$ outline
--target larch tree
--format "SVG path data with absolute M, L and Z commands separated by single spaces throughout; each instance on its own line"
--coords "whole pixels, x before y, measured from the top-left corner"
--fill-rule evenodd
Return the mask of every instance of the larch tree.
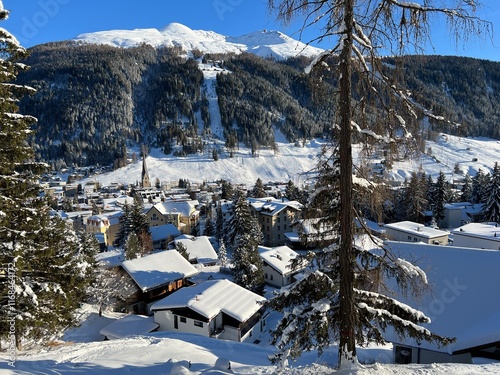
M 332 48 L 316 58 L 306 72 L 317 73 L 326 67 L 337 79 L 336 104 L 337 123 L 332 126 L 332 138 L 338 142 L 340 169 L 339 177 L 340 191 L 340 239 L 338 255 L 339 279 L 338 301 L 338 323 L 339 365 L 356 361 L 356 328 L 360 315 L 359 306 L 356 302 L 355 280 L 356 256 L 353 244 L 354 239 L 353 166 L 352 146 L 353 136 L 370 137 L 374 140 L 388 144 L 392 150 L 400 143 L 415 143 L 411 133 L 418 134 L 418 115 L 421 108 L 412 104 L 407 91 L 398 78 L 398 69 L 386 69 L 381 55 L 393 55 L 395 66 L 402 66 L 404 54 L 421 52 L 425 43 L 431 41 L 431 19 L 444 18 L 454 35 L 458 38 L 490 31 L 491 24 L 476 17 L 477 1 L 473 0 L 426 1 L 422 3 L 397 0 L 268 0 L 269 8 L 276 13 L 278 18 L 287 23 L 299 17 L 303 18 L 302 29 L 313 26 L 321 28 L 320 35 L 311 41 L 334 40 Z M 367 103 L 379 109 L 373 116 L 366 116 Z M 427 111 L 426 116 L 439 119 Z

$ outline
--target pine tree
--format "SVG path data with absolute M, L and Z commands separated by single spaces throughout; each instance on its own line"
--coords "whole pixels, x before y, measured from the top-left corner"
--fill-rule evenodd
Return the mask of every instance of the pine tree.
M 484 203 L 486 199 L 486 188 L 488 185 L 489 180 L 487 175 L 483 171 L 480 167 L 476 174 L 472 179 L 472 198 L 471 196 L 472 203 L 476 204 L 480 203 Z
M 208 236 L 214 236 L 216 233 L 216 224 L 215 224 L 213 219 L 211 218 L 207 218 L 205 222 L 205 226 L 204 228 L 203 235 Z
M 141 249 L 141 245 L 138 237 L 136 233 L 134 232 L 130 232 L 125 242 L 125 251 L 124 255 L 126 260 L 131 260 L 139 258 L 142 252 Z
M 262 240 L 262 234 L 259 223 L 250 208 L 244 193 L 238 189 L 235 195 L 235 199 L 232 208 L 232 217 L 224 238 L 224 243 L 230 248 L 232 256 L 233 272 L 234 278 L 236 283 L 244 287 L 257 293 L 263 293 L 264 287 L 264 279 L 263 264 L 258 251 L 258 247 Z
M 469 174 L 467 173 L 464 178 L 464 183 L 462 187 L 461 192 L 460 198 L 462 202 L 472 202 L 472 180 Z
M 433 216 L 438 224 L 444 218 L 444 213 L 445 205 L 450 201 L 451 195 L 451 189 L 444 173 L 441 170 L 437 179 L 433 189 L 432 205 L 433 209 Z
M 221 240 L 220 243 L 218 253 L 218 258 L 221 266 L 224 267 L 226 266 L 227 262 L 227 254 L 226 247 L 223 240 Z
M 252 190 L 249 195 L 254 198 L 263 198 L 267 196 L 264 186 L 261 179 L 259 178 L 258 178 Z
M 185 259 L 189 261 L 189 254 L 188 254 L 186 245 L 185 245 L 181 242 L 176 242 L 175 247 L 176 251 L 178 251 Z
M 49 166 L 33 161 L 34 151 L 28 145 L 28 138 L 31 133 L 31 125 L 37 120 L 30 116 L 19 114 L 17 104 L 21 97 L 35 91 L 28 87 L 11 84 L 19 72 L 28 68 L 18 61 L 26 57 L 27 52 L 8 31 L 0 28 L 2 58 L 0 62 L 1 71 L 0 80 L 0 161 L 0 277 L 0 306 L 1 314 L 0 335 L 14 339 L 19 350 L 24 343 L 43 342 L 56 336 L 65 328 L 73 323 L 73 312 L 83 300 L 88 286 L 90 267 L 89 257 L 76 234 L 57 216 L 51 217 L 48 202 L 39 198 L 39 176 Z M 8 14 L 0 1 L 0 20 L 6 19 Z M 14 326 L 14 333 L 7 330 Z M 8 275 L 9 283 L 5 282 Z
M 486 191 L 486 201 L 483 209 L 485 220 L 492 222 L 499 223 L 500 221 L 500 167 L 496 161 L 493 169 L 489 184 Z

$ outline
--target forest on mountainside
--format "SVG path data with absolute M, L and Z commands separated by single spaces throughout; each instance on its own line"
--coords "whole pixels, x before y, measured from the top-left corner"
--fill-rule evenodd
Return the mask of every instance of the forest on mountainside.
M 31 144 L 40 159 L 51 163 L 54 168 L 72 165 L 106 165 L 123 166 L 127 150 L 142 143 L 179 156 L 212 150 L 213 136 L 210 131 L 211 121 L 202 72 L 196 60 L 183 58 L 178 48 L 156 49 L 147 45 L 123 49 L 108 46 L 59 42 L 34 46 L 25 62 L 32 69 L 19 75 L 17 83 L 30 85 L 38 91 L 34 95 L 24 98 L 20 104 L 21 111 L 39 118 Z M 232 73 L 218 75 L 216 86 L 226 149 L 236 149 L 239 141 L 254 150 L 260 147 L 275 147 L 275 130 L 280 129 L 289 142 L 299 142 L 305 139 L 329 134 L 335 121 L 334 96 L 336 81 L 326 75 L 322 80 L 303 73 L 310 60 L 303 57 L 277 61 L 245 53 L 238 55 L 205 56 L 206 61 L 214 61 Z M 387 57 L 385 63 L 389 73 L 397 63 L 402 69 L 399 78 L 405 81 L 413 100 L 422 107 L 450 121 L 431 121 L 422 136 L 431 138 L 437 131 L 466 136 L 485 136 L 500 139 L 500 129 L 497 125 L 500 114 L 500 63 L 460 57 L 428 56 L 407 56 L 402 63 Z M 368 104 L 363 110 L 369 121 L 378 121 L 382 127 L 384 122 Z

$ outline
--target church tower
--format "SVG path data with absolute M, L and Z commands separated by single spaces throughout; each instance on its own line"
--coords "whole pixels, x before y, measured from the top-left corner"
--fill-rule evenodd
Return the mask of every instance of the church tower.
M 143 146 L 142 144 L 141 151 L 143 161 L 142 168 L 141 183 L 141 187 L 143 188 L 147 188 L 151 187 L 151 184 L 147 168 L 146 161 L 147 152 L 147 148 L 144 144 Z

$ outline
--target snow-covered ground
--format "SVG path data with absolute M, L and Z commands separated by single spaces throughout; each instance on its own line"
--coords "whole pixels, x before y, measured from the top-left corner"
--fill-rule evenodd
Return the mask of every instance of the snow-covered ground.
M 49 347 L 34 349 L 16 356 L 15 367 L 10 366 L 5 352 L 0 353 L 0 374 L 31 374 L 128 374 L 222 374 L 231 373 L 215 367 L 217 361 L 230 362 L 232 373 L 252 375 L 253 374 L 360 374 L 397 375 L 418 374 L 439 375 L 443 374 L 465 375 L 475 374 L 479 375 L 500 373 L 500 364 L 492 363 L 462 364 L 398 365 L 392 363 L 392 345 L 367 347 L 358 349 L 358 357 L 360 364 L 355 367 L 341 370 L 336 369 L 337 359 L 337 347 L 332 347 L 319 358 L 316 352 L 306 353 L 295 362 L 290 362 L 286 369 L 279 369 L 270 363 L 267 357 L 275 352 L 270 343 L 269 332 L 265 332 L 258 338 L 262 341 L 258 344 L 239 343 L 213 339 L 191 334 L 159 332 L 144 336 L 138 336 L 117 340 L 103 341 L 103 336 L 98 333 L 103 327 L 125 315 L 120 313 L 106 312 L 100 318 L 96 306 L 84 305 L 79 312 L 80 326 L 68 330 L 60 340 Z M 193 279 L 197 283 L 201 283 L 209 278 L 223 278 L 227 276 L 219 273 L 217 267 L 206 267 Z M 278 314 L 270 313 L 267 326 L 272 327 L 277 323 Z M 191 368 L 178 368 L 183 364 L 191 361 Z M 266 296 L 270 297 L 273 291 L 269 289 Z
M 178 182 L 180 178 L 200 183 L 224 179 L 233 183 L 253 186 L 258 177 L 264 182 L 272 181 L 287 182 L 291 180 L 298 185 L 306 183 L 318 161 L 318 155 L 327 141 L 321 140 L 311 140 L 306 142 L 304 146 L 288 143 L 277 131 L 276 138 L 279 151 L 276 155 L 271 149 L 260 149 L 258 157 L 252 157 L 250 149 L 241 146 L 232 159 L 223 153 L 218 161 L 214 161 L 210 154 L 198 154 L 180 158 L 163 154 L 159 149 L 152 149 L 147 159 L 148 170 L 152 182 L 158 178 L 163 182 Z M 435 180 L 441 170 L 450 180 L 462 178 L 466 172 L 473 177 L 480 168 L 486 173 L 490 173 L 495 163 L 500 161 L 500 141 L 484 138 L 462 138 L 448 135 L 439 137 L 436 142 L 427 141 L 426 150 L 431 150 L 431 155 L 426 154 L 418 158 L 394 162 L 391 170 L 385 171 L 388 177 L 400 182 L 411 175 L 412 171 L 423 170 Z M 115 171 L 90 178 L 82 183 L 98 181 L 104 186 L 114 183 L 134 184 L 141 179 L 142 164 L 140 160 L 135 163 Z M 355 147 L 355 164 L 362 164 Z M 210 82 L 210 75 L 206 74 L 207 83 Z M 454 173 L 457 165 L 461 173 Z M 375 163 L 381 159 L 373 159 L 371 162 Z M 214 95 L 213 91 L 208 90 L 210 95 Z

